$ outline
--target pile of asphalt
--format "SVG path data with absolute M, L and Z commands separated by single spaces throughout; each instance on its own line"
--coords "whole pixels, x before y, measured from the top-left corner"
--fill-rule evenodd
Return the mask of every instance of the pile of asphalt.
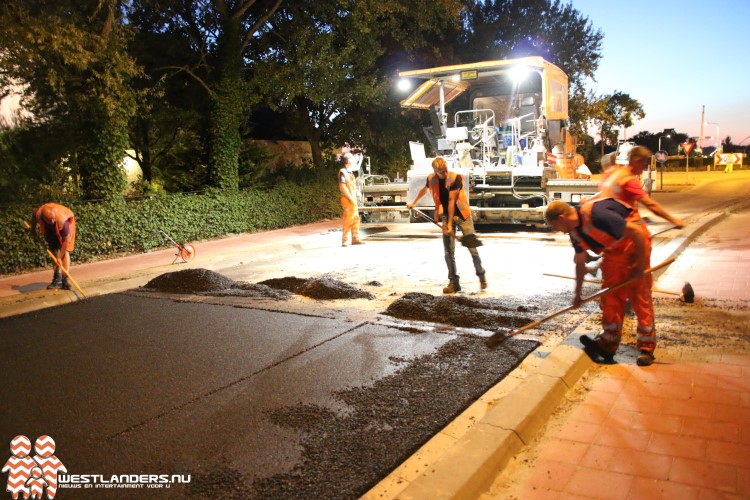
M 405 365 L 393 374 L 377 381 L 372 386 L 352 388 L 333 395 L 347 406 L 341 413 L 319 406 L 302 404 L 281 408 L 270 415 L 271 421 L 280 426 L 297 430 L 302 433 L 302 461 L 287 473 L 256 479 L 247 493 L 251 498 L 357 498 L 366 492 L 410 456 L 490 388 L 510 373 L 538 344 L 534 341 L 511 339 L 502 344 L 502 349 L 492 350 L 486 347 L 482 338 L 471 335 L 462 335 L 446 343 L 434 353 L 412 360 L 391 358 L 392 362 Z
M 384 313 L 399 319 L 425 321 L 446 324 L 468 328 L 476 328 L 493 331 L 501 327 L 517 328 L 533 321 L 540 316 L 540 306 L 510 299 L 495 299 L 487 298 L 479 299 L 458 295 L 434 296 L 426 293 L 410 292 L 390 304 Z
M 204 292 L 211 292 L 229 289 L 235 284 L 235 281 L 221 274 L 206 269 L 198 268 L 196 269 L 189 269 L 173 272 L 163 274 L 152 279 L 145 286 L 145 288 L 168 293 L 181 293 L 186 294 Z
M 162 274 L 148 282 L 144 288 L 161 292 L 187 294 L 195 294 L 217 296 L 233 296 L 263 298 L 268 298 L 276 300 L 287 300 L 294 294 L 302 295 L 313 299 L 322 300 L 351 299 L 365 298 L 371 300 L 375 298 L 373 294 L 328 276 L 323 276 L 306 279 L 291 277 L 270 279 L 256 284 L 244 282 L 237 282 L 221 274 L 205 269 L 198 269 L 184 270 Z
M 364 298 L 372 300 L 376 297 L 373 294 L 328 276 L 323 275 L 318 277 L 303 279 L 294 277 L 276 278 L 263 281 L 259 283 L 268 286 L 272 288 L 285 290 L 314 299 L 320 300 L 353 299 Z

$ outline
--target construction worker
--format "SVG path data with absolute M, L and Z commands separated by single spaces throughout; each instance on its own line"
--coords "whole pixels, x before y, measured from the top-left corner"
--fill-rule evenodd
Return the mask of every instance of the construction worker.
M 53 278 L 47 289 L 61 288 L 65 290 L 71 289 L 67 273 L 70 268 L 70 253 L 74 251 L 76 234 L 76 225 L 73 212 L 68 208 L 62 205 L 54 203 L 47 203 L 36 209 L 33 213 L 30 229 L 33 235 L 37 238 L 37 225 L 50 250 L 55 256 L 58 262 L 54 265 Z M 62 275 L 57 263 L 61 264 L 66 274 Z
M 359 238 L 359 226 L 360 218 L 358 214 L 358 208 L 356 178 L 355 178 L 352 167 L 352 155 L 348 153 L 342 156 L 343 166 L 338 173 L 340 193 L 341 193 L 340 200 L 343 208 L 342 223 L 342 247 L 347 247 L 348 243 L 349 233 L 351 233 L 351 245 L 359 245 L 364 243 Z
M 449 283 L 442 291 L 446 294 L 451 294 L 461 290 L 455 259 L 455 244 L 456 224 L 460 228 L 464 238 L 475 233 L 469 204 L 464 188 L 465 179 L 463 175 L 448 171 L 448 166 L 444 158 L 439 157 L 432 161 L 433 173 L 428 175 L 426 184 L 418 193 L 414 200 L 405 206 L 410 210 L 428 191 L 432 194 L 435 207 L 435 220 L 442 220 L 444 255 L 448 270 Z M 488 285 L 485 274 L 477 248 L 467 247 L 471 255 L 476 273 L 480 280 L 480 289 L 486 289 Z
M 586 272 L 587 250 L 603 254 L 602 265 L 602 288 L 608 288 L 632 278 L 637 278 L 633 283 L 605 295 L 601 298 L 603 331 L 593 339 L 585 335 L 581 336 L 581 341 L 590 355 L 597 360 L 611 361 L 619 348 L 622 332 L 626 302 L 629 298 L 638 321 L 636 346 L 640 353 L 637 359 L 638 366 L 650 366 L 653 362 L 656 343 L 653 307 L 651 295 L 651 274 L 644 275 L 644 271 L 650 264 L 651 243 L 646 233 L 638 223 L 630 220 L 632 209 L 611 198 L 581 204 L 574 207 L 560 201 L 551 202 L 545 212 L 545 220 L 553 229 L 569 234 L 575 251 L 576 281 L 573 304 L 576 308 L 582 303 L 581 291 L 584 276 Z
M 638 211 L 638 203 L 643 204 L 654 214 L 670 222 L 678 228 L 684 227 L 684 221 L 671 215 L 657 202 L 651 198 L 643 188 L 638 178 L 648 166 L 653 152 L 643 146 L 634 146 L 629 152 L 628 159 L 630 164 L 620 166 L 616 165 L 606 172 L 601 186 L 601 191 L 585 201 L 593 201 L 598 199 L 613 198 L 633 209 L 629 219 L 635 222 L 640 220 L 640 215 Z

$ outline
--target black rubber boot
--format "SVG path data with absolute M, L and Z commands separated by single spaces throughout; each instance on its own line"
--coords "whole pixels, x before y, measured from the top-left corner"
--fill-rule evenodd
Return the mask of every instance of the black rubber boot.
M 70 286 L 69 280 L 67 276 L 64 276 L 62 279 L 61 284 L 61 288 L 64 290 L 71 290 L 71 284 Z
M 56 289 L 61 288 L 62 284 L 60 271 L 56 269 L 54 272 L 52 281 L 47 287 L 48 291 L 50 289 Z

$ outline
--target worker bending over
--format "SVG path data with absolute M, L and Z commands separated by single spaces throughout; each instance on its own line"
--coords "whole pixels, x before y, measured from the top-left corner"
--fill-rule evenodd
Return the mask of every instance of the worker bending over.
M 569 234 L 575 253 L 576 281 L 573 306 L 580 307 L 583 280 L 586 270 L 586 250 L 602 254 L 602 288 L 608 288 L 635 277 L 633 283 L 604 295 L 601 299 L 602 313 L 602 332 L 593 339 L 585 335 L 581 336 L 581 341 L 595 360 L 612 361 L 621 341 L 626 302 L 628 298 L 637 317 L 637 337 L 636 346 L 640 353 L 637 359 L 638 366 L 648 366 L 653 363 L 656 341 L 651 286 L 652 276 L 643 272 L 650 266 L 651 243 L 640 223 L 629 220 L 632 210 L 616 200 L 609 198 L 572 206 L 560 201 L 551 202 L 545 212 L 545 220 L 555 230 Z
M 32 215 L 31 228 L 33 236 L 37 237 L 37 225 L 48 246 L 49 250 L 54 254 L 57 261 L 54 266 L 53 279 L 47 289 L 61 288 L 69 291 L 71 288 L 67 274 L 70 268 L 70 253 L 74 251 L 76 234 L 76 225 L 73 212 L 68 208 L 62 205 L 54 203 L 47 203 L 36 209 Z M 61 264 L 65 272 L 63 276 L 57 263 Z

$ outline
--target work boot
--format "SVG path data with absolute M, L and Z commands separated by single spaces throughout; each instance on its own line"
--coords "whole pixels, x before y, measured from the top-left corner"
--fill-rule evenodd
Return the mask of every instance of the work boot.
M 479 275 L 480 282 L 480 286 L 481 290 L 485 290 L 488 286 L 485 273 Z
M 347 247 L 348 245 L 349 244 L 345 241 L 343 241 L 341 246 L 343 247 Z
M 580 341 L 584 346 L 584 350 L 589 357 L 596 363 L 601 363 L 610 364 L 614 362 L 614 353 L 610 353 L 603 350 L 595 337 L 594 339 L 586 335 L 580 335 Z
M 59 270 L 55 270 L 54 272 L 52 281 L 47 287 L 48 290 L 61 288 L 62 284 L 61 278 L 61 274 Z
M 64 276 L 62 279 L 61 284 L 61 288 L 64 290 L 71 290 L 71 284 L 70 286 L 69 280 L 67 276 Z
M 446 294 L 452 294 L 460 291 L 461 289 L 460 284 L 458 279 L 454 280 L 451 280 L 447 286 L 443 288 L 443 293 Z
M 655 356 L 650 352 L 643 350 L 641 350 L 639 355 L 636 361 L 637 365 L 642 367 L 649 366 L 655 361 Z
M 358 239 L 357 240 L 353 240 L 351 244 L 354 245 L 363 245 L 364 243 L 364 242 Z

